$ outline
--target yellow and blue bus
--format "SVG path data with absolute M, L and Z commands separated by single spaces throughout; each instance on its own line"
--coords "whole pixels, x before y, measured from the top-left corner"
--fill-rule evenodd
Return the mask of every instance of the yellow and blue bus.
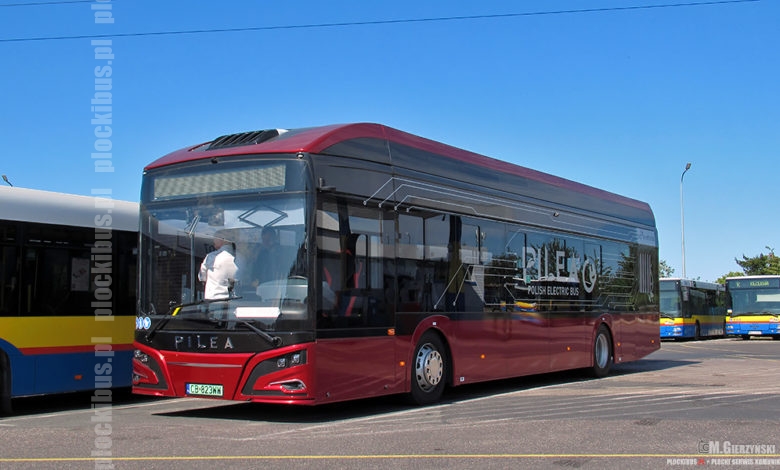
M 726 284 L 728 295 L 728 312 L 726 328 L 727 336 L 739 336 L 746 340 L 753 336 L 769 336 L 776 340 L 780 339 L 780 275 L 766 275 L 764 276 L 749 276 L 726 278 Z
M 726 312 L 725 287 L 721 284 L 674 278 L 661 278 L 660 283 L 660 338 L 665 339 L 700 339 L 706 337 L 724 336 Z
M 134 322 L 138 219 L 138 204 L 101 197 L 88 197 L 6 186 L 0 188 L 0 413 L 11 413 L 11 399 L 17 397 L 124 387 L 130 387 Z

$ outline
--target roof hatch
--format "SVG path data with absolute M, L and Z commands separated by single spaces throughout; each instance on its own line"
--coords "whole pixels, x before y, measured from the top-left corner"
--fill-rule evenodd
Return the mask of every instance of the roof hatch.
M 210 150 L 242 146 L 259 144 L 279 136 L 288 131 L 284 129 L 271 129 L 269 130 L 262 130 L 226 135 L 221 136 L 215 139 L 205 150 Z

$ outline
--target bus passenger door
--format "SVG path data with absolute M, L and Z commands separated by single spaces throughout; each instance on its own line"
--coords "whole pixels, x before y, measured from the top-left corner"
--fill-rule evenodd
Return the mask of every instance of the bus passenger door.
M 317 341 L 316 352 L 317 398 L 322 401 L 354 399 L 392 393 L 400 386 L 395 376 L 394 329 L 394 237 L 393 221 L 391 217 L 383 217 L 380 209 L 353 205 L 340 201 L 335 204 L 324 203 L 318 215 L 318 268 L 322 275 L 322 292 L 317 315 Z

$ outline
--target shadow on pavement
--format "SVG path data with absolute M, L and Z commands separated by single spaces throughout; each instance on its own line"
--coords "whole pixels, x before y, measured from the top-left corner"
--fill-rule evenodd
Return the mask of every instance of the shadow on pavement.
M 43 414 L 66 411 L 92 410 L 94 391 L 79 392 L 36 396 L 16 398 L 12 400 L 13 412 L 10 417 Z M 158 398 L 136 395 L 132 395 L 130 388 L 112 389 L 110 399 L 104 393 L 96 403 L 109 403 L 113 406 L 118 406 L 152 401 Z
M 227 402 L 204 400 L 207 407 L 180 411 L 156 413 L 161 416 L 226 419 L 286 423 L 319 423 L 338 420 L 354 419 L 416 409 L 415 405 L 409 405 L 402 394 L 383 397 L 315 406 L 317 407 Z M 431 407 L 453 404 L 465 401 L 497 395 L 563 384 L 596 381 L 600 380 L 589 376 L 587 370 L 570 371 L 544 374 L 466 385 L 447 389 L 439 404 Z M 645 359 L 638 361 L 614 366 L 610 375 L 624 376 L 679 367 L 696 363 L 699 361 L 665 360 Z

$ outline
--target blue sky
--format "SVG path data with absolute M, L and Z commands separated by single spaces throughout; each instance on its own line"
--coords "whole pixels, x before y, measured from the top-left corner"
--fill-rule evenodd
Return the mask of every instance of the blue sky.
M 227 133 L 268 128 L 291 128 L 346 122 L 375 122 L 648 202 L 656 213 L 661 257 L 682 276 L 680 181 L 686 162 L 693 163 L 683 180 L 687 276 L 709 281 L 738 268 L 733 258 L 767 253 L 766 245 L 780 252 L 777 183 L 780 154 L 780 2 L 774 0 L 664 7 L 685 2 L 600 0 L 393 1 L 232 1 L 216 2 L 121 0 L 4 7 L 33 0 L 0 0 L 0 56 L 4 65 L 0 78 L 0 134 L 4 146 L 0 170 L 16 186 L 80 194 L 107 187 L 117 199 L 138 200 L 142 167 L 170 151 Z M 107 59 L 97 59 L 89 36 L 111 34 L 111 162 L 114 172 L 95 172 L 92 100 L 95 93 L 95 67 L 107 65 Z M 125 33 L 276 27 L 253 31 L 120 37 Z M 314 27 L 296 26 L 463 17 L 481 18 Z M 114 23 L 95 23 L 95 11 L 110 12 Z M 82 38 L 18 41 L 9 39 L 71 36 Z

